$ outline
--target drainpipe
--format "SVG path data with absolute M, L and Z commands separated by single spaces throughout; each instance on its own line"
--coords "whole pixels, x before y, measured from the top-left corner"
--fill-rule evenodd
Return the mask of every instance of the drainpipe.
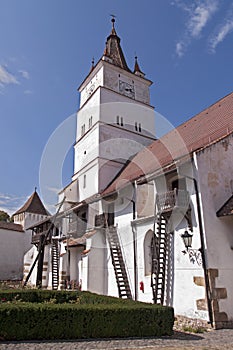
M 135 181 L 133 185 L 134 191 L 134 199 L 131 199 L 133 211 L 133 222 L 131 222 L 132 231 L 133 235 L 133 241 L 134 259 L 134 285 L 135 299 L 137 302 L 138 298 L 138 289 L 137 291 L 138 284 L 137 257 L 137 233 L 136 226 L 134 222 L 134 221 L 136 218 L 136 183 Z
M 204 238 L 204 234 L 202 218 L 201 211 L 200 200 L 198 188 L 198 184 L 196 179 L 190 176 L 182 174 L 180 174 L 180 175 L 190 179 L 193 180 L 196 199 L 197 209 L 198 219 L 200 234 L 201 248 L 200 248 L 202 259 L 202 263 L 204 272 L 205 284 L 206 293 L 208 309 L 209 317 L 209 322 L 213 328 L 213 315 L 211 303 L 211 298 L 210 285 L 208 273 L 207 268 L 206 258 L 204 249 L 205 243 Z

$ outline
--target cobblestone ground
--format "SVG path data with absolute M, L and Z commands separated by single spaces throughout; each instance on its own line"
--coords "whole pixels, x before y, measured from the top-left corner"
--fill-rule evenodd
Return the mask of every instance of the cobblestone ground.
M 233 329 L 227 329 L 223 330 L 213 330 L 200 334 L 193 334 L 175 331 L 173 335 L 169 337 L 141 338 L 120 339 L 90 340 L 55 341 L 45 341 L 41 342 L 37 341 L 23 342 L 12 342 L 0 341 L 0 350 L 41 350 L 47 349 L 52 350 L 56 349 L 65 350 L 90 350 L 103 349 L 122 350 L 120 349 L 129 350 L 137 350 L 135 349 L 145 350 L 162 349 L 173 350 L 177 349 L 182 350 L 212 350 L 216 349 L 227 350 L 233 349 Z

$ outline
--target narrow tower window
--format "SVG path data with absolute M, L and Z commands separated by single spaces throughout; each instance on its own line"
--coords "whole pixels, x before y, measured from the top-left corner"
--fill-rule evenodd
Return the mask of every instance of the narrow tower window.
M 120 123 L 119 118 L 119 116 L 116 117 L 117 125 L 121 124 Z
M 83 124 L 81 128 L 81 135 L 84 135 L 85 133 L 85 124 Z
M 121 126 L 125 125 L 123 123 L 123 117 L 121 117 Z
M 86 173 L 83 178 L 83 188 L 86 188 Z
M 137 131 L 138 130 L 137 123 L 136 121 L 135 123 L 135 130 Z
M 93 127 L 92 126 L 93 119 L 92 115 L 89 119 L 89 128 Z
M 141 132 L 141 123 L 139 123 L 139 132 Z

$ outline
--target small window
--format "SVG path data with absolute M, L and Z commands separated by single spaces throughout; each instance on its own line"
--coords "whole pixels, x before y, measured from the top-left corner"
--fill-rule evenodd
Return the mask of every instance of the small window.
M 121 124 L 120 123 L 119 119 L 120 119 L 118 115 L 116 118 L 117 125 Z
M 139 123 L 139 132 L 141 132 L 141 123 Z
M 137 132 L 138 129 L 137 122 L 135 122 L 135 129 Z
M 93 119 L 92 115 L 89 119 L 89 128 L 93 127 L 92 126 Z
M 86 175 L 84 175 L 83 180 L 83 188 L 86 188 Z
M 145 276 L 147 276 L 151 275 L 152 271 L 152 247 L 153 239 L 152 241 L 153 236 L 153 232 L 152 230 L 148 230 L 145 236 L 144 241 L 144 272 Z
M 84 135 L 85 133 L 85 124 L 83 124 L 81 128 L 81 135 Z
M 121 126 L 125 125 L 123 123 L 123 117 L 121 117 Z

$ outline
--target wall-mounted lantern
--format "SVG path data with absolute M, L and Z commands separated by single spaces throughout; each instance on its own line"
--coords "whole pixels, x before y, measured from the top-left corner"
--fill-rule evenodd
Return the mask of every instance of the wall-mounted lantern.
M 193 235 L 189 234 L 187 230 L 186 231 L 185 229 L 184 234 L 181 235 L 181 236 L 183 240 L 183 242 L 185 246 L 186 250 L 189 250 L 187 249 L 192 247 L 192 239 Z
M 188 254 L 190 262 L 195 263 L 195 261 L 196 261 L 198 265 L 202 265 L 202 260 L 201 249 L 193 249 L 192 246 L 192 239 L 193 235 L 191 234 L 186 230 L 185 229 L 184 234 L 181 235 L 185 248 L 185 250 L 181 252 L 183 252 L 183 254 Z

